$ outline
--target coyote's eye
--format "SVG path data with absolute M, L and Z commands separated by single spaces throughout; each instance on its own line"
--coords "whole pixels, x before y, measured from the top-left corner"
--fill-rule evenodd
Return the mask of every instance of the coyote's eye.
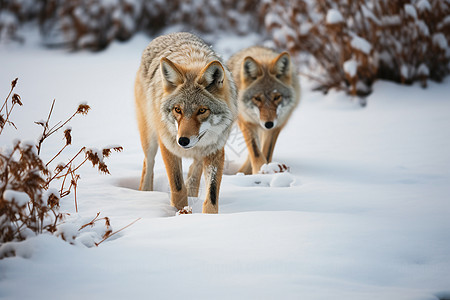
M 259 96 L 255 96 L 254 99 L 255 100 L 259 102 L 261 101 L 261 98 Z
M 281 99 L 281 95 L 278 94 L 274 96 L 273 101 L 277 101 Z
M 198 113 L 198 115 L 206 113 L 207 109 L 205 108 L 200 108 L 198 111 L 197 115 Z
M 180 107 L 177 106 L 175 107 L 174 108 L 175 113 L 180 114 L 182 113 L 182 111 Z

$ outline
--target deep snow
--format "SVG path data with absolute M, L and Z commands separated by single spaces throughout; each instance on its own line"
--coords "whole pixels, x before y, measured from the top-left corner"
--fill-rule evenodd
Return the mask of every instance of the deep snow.
M 245 146 L 237 130 L 233 132 L 227 150 L 227 172 L 220 187 L 220 215 L 204 215 L 200 214 L 204 193 L 189 200 L 195 214 L 175 216 L 176 211 L 169 204 L 167 179 L 161 157 L 156 156 L 156 192 L 141 192 L 137 190 L 143 157 L 134 116 L 133 83 L 141 53 L 150 39 L 138 35 L 131 42 L 113 45 L 102 53 L 69 53 L 62 50 L 44 50 L 32 40 L 26 45 L 0 45 L 0 97 L 7 96 L 12 78 L 20 77 L 16 92 L 21 95 L 24 105 L 13 112 L 12 117 L 19 130 L 8 128 L 0 137 L 0 147 L 10 147 L 12 138 L 35 141 L 41 129 L 32 122 L 46 118 L 52 99 L 57 98 L 53 121 L 64 119 L 74 111 L 78 103 L 86 101 L 93 109 L 87 116 L 78 116 L 71 122 L 74 145 L 65 156 L 77 152 L 81 146 L 100 148 L 112 144 L 122 144 L 125 152 L 113 155 L 106 161 L 112 175 L 104 176 L 87 166 L 82 169 L 78 192 L 79 213 L 75 215 L 73 199 L 65 199 L 61 210 L 71 212 L 64 229 L 79 234 L 75 247 L 54 236 L 43 235 L 18 244 L 2 245 L 16 248 L 18 256 L 0 260 L 0 298 L 5 299 L 167 299 L 179 297 L 198 299 L 413 299 L 421 300 L 450 298 L 450 83 L 448 78 L 442 84 L 430 83 L 426 90 L 416 86 L 407 87 L 387 82 L 377 82 L 365 108 L 342 93 L 330 92 L 327 96 L 311 90 L 312 84 L 302 78 L 302 101 L 288 125 L 282 132 L 274 153 L 274 160 L 290 166 L 290 173 L 245 176 L 232 174 L 245 158 Z M 101 240 L 102 224 L 78 233 L 79 226 L 90 221 L 98 213 L 111 219 L 113 229 L 117 230 L 139 218 L 135 224 L 96 247 L 85 247 Z M 257 36 L 241 37 L 212 37 L 217 51 L 227 58 L 231 52 L 256 42 Z M 63 145 L 62 135 L 53 137 L 44 146 L 44 159 Z

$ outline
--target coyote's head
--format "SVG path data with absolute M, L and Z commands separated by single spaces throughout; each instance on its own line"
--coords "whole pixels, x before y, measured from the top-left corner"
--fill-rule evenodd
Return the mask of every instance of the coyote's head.
M 287 52 L 283 52 L 270 62 L 260 62 L 249 56 L 243 60 L 241 70 L 241 90 L 240 101 L 244 106 L 245 113 L 251 115 L 254 119 L 258 119 L 261 126 L 265 129 L 271 129 L 277 126 L 278 120 L 283 119 L 283 116 L 288 113 L 293 103 L 294 91 L 292 87 L 291 80 L 293 80 L 291 67 L 290 56 Z
M 164 103 L 162 107 L 163 120 L 165 120 L 169 129 L 176 135 L 176 140 L 179 146 L 185 149 L 191 148 L 197 145 L 202 145 L 204 146 L 217 143 L 223 143 L 224 132 L 229 129 L 234 120 L 235 115 L 227 104 L 226 100 L 231 97 L 237 97 L 231 93 L 235 93 L 234 82 L 231 82 L 232 88 L 226 76 L 226 72 L 222 64 L 216 60 L 209 63 L 199 71 L 195 68 L 190 69 L 189 66 L 182 66 L 177 64 L 166 58 L 162 58 L 160 64 L 164 89 Z

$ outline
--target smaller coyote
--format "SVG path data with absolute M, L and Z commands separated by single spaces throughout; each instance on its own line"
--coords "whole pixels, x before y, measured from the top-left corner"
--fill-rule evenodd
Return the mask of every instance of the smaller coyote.
M 276 141 L 281 130 L 286 124 L 295 107 L 299 104 L 300 88 L 296 71 L 287 52 L 279 53 L 264 47 L 255 46 L 240 51 L 232 56 L 228 62 L 228 66 L 232 72 L 239 91 L 238 102 L 239 113 L 238 124 L 243 134 L 248 149 L 249 155 L 246 161 L 238 171 L 247 174 L 255 174 L 259 172 L 262 165 L 271 162 Z
M 190 33 L 175 33 L 155 38 L 144 51 L 135 82 L 135 102 L 139 130 L 145 157 L 140 185 L 140 190 L 152 190 L 154 160 L 159 144 L 169 180 L 171 192 L 171 205 L 180 210 L 188 205 L 187 196 L 197 197 L 201 175 L 204 171 L 207 191 L 203 207 L 203 213 L 218 213 L 218 198 L 224 163 L 224 148 L 233 123 L 237 116 L 237 92 L 232 76 L 221 60 L 203 40 Z M 186 187 L 183 180 L 182 165 L 182 157 L 193 158 L 193 162 L 189 170 Z

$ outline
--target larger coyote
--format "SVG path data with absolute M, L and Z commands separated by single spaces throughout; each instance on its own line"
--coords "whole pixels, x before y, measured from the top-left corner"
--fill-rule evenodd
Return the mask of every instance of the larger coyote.
M 166 168 L 171 190 L 171 205 L 180 210 L 188 204 L 187 196 L 198 196 L 199 185 L 202 172 L 204 172 L 206 185 L 206 198 L 203 204 L 203 213 L 218 213 L 218 198 L 224 163 L 224 148 L 233 123 L 237 116 L 237 92 L 232 76 L 218 55 L 201 38 L 189 33 L 173 33 L 156 38 L 144 50 L 135 83 L 135 100 L 138 123 L 142 145 L 145 156 L 140 185 L 140 190 L 153 190 L 153 169 L 157 150 L 159 145 Z M 182 171 L 182 157 L 192 158 L 193 162 L 189 169 L 188 177 L 185 186 Z

